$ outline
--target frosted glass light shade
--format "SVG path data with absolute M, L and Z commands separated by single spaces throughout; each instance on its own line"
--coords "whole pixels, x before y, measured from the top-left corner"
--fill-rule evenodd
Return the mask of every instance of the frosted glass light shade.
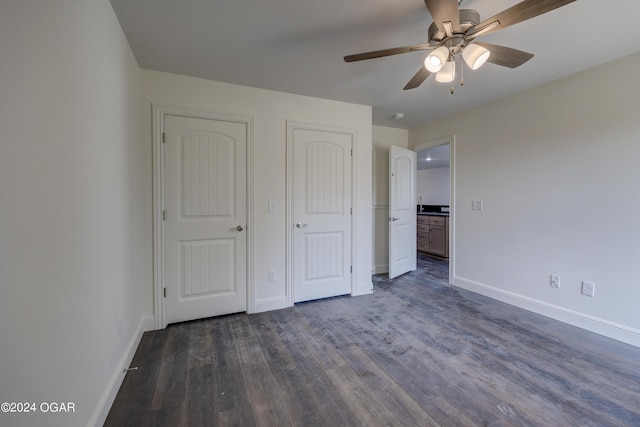
M 440 46 L 432 52 L 425 58 L 424 65 L 426 69 L 432 73 L 437 73 L 443 66 L 446 62 L 449 56 L 449 49 L 443 46 Z
M 487 61 L 490 56 L 490 51 L 485 48 L 475 44 L 472 44 L 465 47 L 462 53 L 462 56 L 465 62 L 472 70 L 476 70 L 482 66 Z
M 438 73 L 436 74 L 435 79 L 438 82 L 444 83 L 448 83 L 452 82 L 455 78 L 455 61 L 447 61 Z

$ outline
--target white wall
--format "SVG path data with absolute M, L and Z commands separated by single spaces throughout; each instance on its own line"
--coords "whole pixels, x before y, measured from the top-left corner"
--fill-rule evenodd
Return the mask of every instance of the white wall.
M 388 273 L 389 243 L 388 220 L 389 214 L 389 150 L 392 145 L 404 148 L 408 147 L 408 130 L 402 129 L 374 126 L 373 131 L 373 246 L 372 251 L 374 274 Z
M 450 167 L 446 167 L 418 170 L 416 180 L 417 193 L 418 201 L 422 196 L 422 205 L 450 205 Z
M 142 189 L 139 102 L 139 69 L 108 0 L 64 0 L 5 0 L 0 3 L 0 130 L 0 340 L 0 402 L 74 402 L 75 414 L 0 414 L 0 425 L 51 426 L 87 425 L 93 413 L 99 423 L 101 408 L 110 406 L 110 391 L 117 388 L 122 377 L 121 366 L 142 332 Z M 118 335 L 116 318 L 122 314 L 122 333 Z
M 358 132 L 355 163 L 357 178 L 355 184 L 356 197 L 354 207 L 357 253 L 354 260 L 355 295 L 372 292 L 371 271 L 371 108 L 363 106 L 282 93 L 153 71 L 142 70 L 142 100 L 144 139 L 146 146 L 144 157 L 146 237 L 144 241 L 151 241 L 152 229 L 152 152 L 151 113 L 152 103 L 168 104 L 215 112 L 233 113 L 253 117 L 254 164 L 253 179 L 254 192 L 252 203 L 254 207 L 254 261 L 249 268 L 253 271 L 255 289 L 254 310 L 259 311 L 286 307 L 286 163 L 287 121 L 303 122 L 354 129 Z M 153 314 L 152 264 L 153 256 L 151 246 L 147 244 L 145 256 L 145 313 Z M 274 282 L 267 281 L 269 269 L 276 269 L 278 280 Z M 275 201 L 276 213 L 267 213 L 268 201 Z
M 640 258 L 640 184 L 640 143 L 640 86 L 633 84 L 640 69 L 640 54 L 632 56 L 516 95 L 409 132 L 410 146 L 453 133 L 456 137 L 455 261 L 454 284 L 483 293 L 636 345 L 640 345 L 640 318 L 638 311 L 640 292 L 637 263 Z M 581 280 L 596 282 L 595 297 L 589 298 L 580 294 Z M 561 276 L 560 290 L 549 287 L 549 274 Z M 471 200 L 484 200 L 484 211 L 471 211 Z

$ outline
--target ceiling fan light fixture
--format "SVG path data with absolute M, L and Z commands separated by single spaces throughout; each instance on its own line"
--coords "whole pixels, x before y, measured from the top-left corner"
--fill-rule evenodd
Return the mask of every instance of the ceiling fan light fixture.
M 486 63 L 490 56 L 491 52 L 487 49 L 481 46 L 474 44 L 466 46 L 462 52 L 462 56 L 465 62 L 472 70 L 476 70 Z
M 442 69 L 446 62 L 449 56 L 449 49 L 443 46 L 440 46 L 432 52 L 425 58 L 424 65 L 427 70 L 432 73 L 437 73 Z
M 438 82 L 443 83 L 448 83 L 452 82 L 455 78 L 455 63 L 453 60 L 445 63 L 439 72 L 438 71 L 434 79 Z

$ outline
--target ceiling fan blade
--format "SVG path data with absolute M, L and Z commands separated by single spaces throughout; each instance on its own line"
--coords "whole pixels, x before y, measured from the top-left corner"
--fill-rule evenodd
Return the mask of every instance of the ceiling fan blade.
M 491 53 L 488 62 L 489 62 L 506 67 L 515 68 L 525 63 L 533 57 L 534 55 L 530 53 L 515 49 L 498 45 L 491 44 L 480 42 L 475 42 L 475 44 L 488 49 Z
M 420 44 L 416 45 L 413 45 L 401 47 L 385 49 L 381 50 L 366 52 L 344 56 L 344 62 L 351 62 L 371 59 L 389 56 L 406 53 L 419 50 L 425 50 L 434 49 L 439 46 L 435 46 L 428 44 Z
M 411 79 L 405 86 L 403 90 L 413 89 L 419 86 L 429 77 L 431 73 L 423 65 L 420 69 Z
M 425 0 L 425 3 L 435 23 L 439 30 L 445 33 L 448 33 L 446 26 L 442 23 L 451 22 L 452 30 L 456 32 L 459 28 L 459 7 L 458 0 Z
M 470 38 L 476 37 L 475 33 L 488 34 L 508 27 L 535 17 L 576 1 L 577 0 L 525 0 L 476 25 L 475 28 L 466 35 Z M 497 21 L 499 25 L 494 24 Z

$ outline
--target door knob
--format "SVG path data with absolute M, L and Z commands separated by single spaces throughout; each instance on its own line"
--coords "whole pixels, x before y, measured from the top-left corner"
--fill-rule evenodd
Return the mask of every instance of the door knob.
M 306 224 L 305 224 L 298 222 L 297 224 L 296 222 L 296 227 L 299 228 L 304 228 L 308 225 Z
M 243 226 L 241 225 L 237 225 L 239 226 L 235 227 L 235 230 L 239 232 L 243 231 Z
M 390 217 L 391 222 L 392 221 L 396 221 L 400 219 L 395 217 L 394 217 Z

